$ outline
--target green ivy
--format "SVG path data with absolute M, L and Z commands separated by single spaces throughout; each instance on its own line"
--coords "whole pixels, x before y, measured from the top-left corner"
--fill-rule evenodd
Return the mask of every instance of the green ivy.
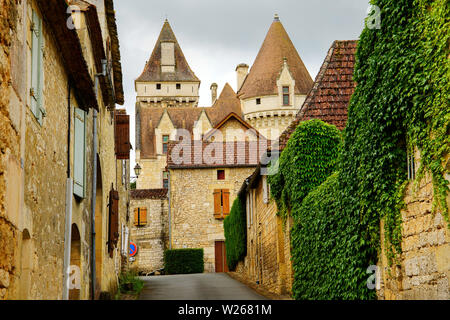
M 444 159 L 450 150 L 450 110 L 449 106 L 450 78 L 449 46 L 450 40 L 450 7 L 447 0 L 375 0 L 370 2 L 381 9 L 381 29 L 364 29 L 358 42 L 354 79 L 357 85 L 349 106 L 347 127 L 344 134 L 344 143 L 338 165 L 338 173 L 317 189 L 310 193 L 300 205 L 293 208 L 292 216 L 296 217 L 292 235 L 292 250 L 294 274 L 293 296 L 298 299 L 370 299 L 376 297 L 375 291 L 367 289 L 366 283 L 368 267 L 377 263 L 380 252 L 380 221 L 384 220 L 389 261 L 393 262 L 401 251 L 401 210 L 404 206 L 404 191 L 409 182 L 407 178 L 407 148 L 417 147 L 420 152 L 420 163 L 416 183 L 422 179 L 426 171 L 431 172 L 434 186 L 434 209 L 440 211 L 449 222 L 449 217 L 446 199 L 449 192 L 448 183 L 444 177 L 445 172 Z
M 290 138 L 286 147 L 280 156 L 278 173 L 269 177 L 269 183 L 271 187 L 271 195 L 276 200 L 280 215 L 285 219 L 288 213 L 295 205 L 300 204 L 310 191 L 315 189 L 329 177 L 335 170 L 341 142 L 341 133 L 336 127 L 328 124 L 320 120 L 315 119 L 300 123 Z
M 230 271 L 234 271 L 239 261 L 241 261 L 245 258 L 247 251 L 247 226 L 246 219 L 245 200 L 240 197 L 237 197 L 232 206 L 229 216 L 224 219 L 224 227 L 227 262 Z

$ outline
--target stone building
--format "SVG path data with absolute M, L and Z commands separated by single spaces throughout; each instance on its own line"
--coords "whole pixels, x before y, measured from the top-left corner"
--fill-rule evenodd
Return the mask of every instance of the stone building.
M 292 290 L 293 274 L 291 258 L 291 248 L 290 231 L 293 225 L 292 217 L 288 217 L 286 222 L 279 217 L 276 203 L 270 196 L 270 186 L 267 181 L 266 170 L 264 164 L 260 164 L 251 176 L 247 178 L 238 193 L 246 200 L 247 224 L 247 254 L 244 261 L 239 262 L 235 271 L 241 276 L 250 281 L 258 284 L 271 292 L 278 294 L 291 294 Z M 318 74 L 312 88 L 306 98 L 305 102 L 293 121 L 283 133 L 278 141 L 272 148 L 272 153 L 280 153 L 284 150 L 291 135 L 302 121 L 313 119 L 320 119 L 335 126 L 342 131 L 345 127 L 347 120 L 347 108 L 356 85 L 353 81 L 353 70 L 356 48 L 356 41 L 335 41 L 332 45 Z
M 142 274 L 149 274 L 164 268 L 164 251 L 169 248 L 168 201 L 168 189 L 153 189 L 151 190 L 131 190 L 131 197 L 132 201 L 131 203 L 130 212 L 133 213 L 131 231 L 131 241 L 137 246 L 138 254 L 131 258 L 135 260 L 131 263 L 131 267 Z
M 121 267 L 121 238 L 120 227 L 127 224 L 129 161 L 122 153 L 131 146 L 117 137 L 117 132 L 123 132 L 124 125 L 117 122 L 119 112 L 114 112 L 116 102 L 123 105 L 122 75 L 113 1 L 62 1 L 23 0 L 19 1 L 2 1 L 2 20 L 8 17 L 7 23 L 2 23 L 2 48 L 1 63 L 3 67 L 1 119 L 0 194 L 0 212 L 1 246 L 7 248 L 0 255 L 0 299 L 86 299 L 98 297 L 102 291 L 114 292 L 117 285 L 117 275 Z
M 298 53 L 278 17 L 276 16 L 250 72 L 247 64 L 240 64 L 236 69 L 238 94 L 227 83 L 218 97 L 218 84 L 211 84 L 211 107 L 198 107 L 200 81 L 190 68 L 170 25 L 166 19 L 150 58 L 147 62 L 142 73 L 135 81 L 135 88 L 137 93 L 136 110 L 136 161 L 143 170 L 137 180 L 137 189 L 152 193 L 162 188 L 167 188 L 171 205 L 167 204 L 170 223 L 170 238 L 169 247 L 177 248 L 199 246 L 206 249 L 205 266 L 206 271 L 216 271 L 214 251 L 215 241 L 224 241 L 222 221 L 211 216 L 214 205 L 214 190 L 228 190 L 229 202 L 233 201 L 242 182 L 254 169 L 259 161 L 259 151 L 267 147 L 266 137 L 278 138 L 281 132 L 287 127 L 302 104 L 312 85 L 312 80 Z M 226 146 L 230 142 L 263 144 L 254 155 L 251 164 L 219 166 L 200 164 L 193 167 L 176 165 L 168 158 L 169 146 L 182 138 L 190 140 L 193 146 L 206 146 L 222 143 Z M 202 232 L 191 223 L 181 226 L 178 221 L 185 219 L 180 206 L 198 206 L 202 208 L 195 216 L 205 228 Z M 151 207 L 154 200 L 147 199 L 145 206 L 140 198 L 136 205 L 132 199 L 132 207 Z M 189 194 L 190 199 L 198 199 L 198 204 L 188 204 L 180 198 L 183 193 Z M 189 191 L 184 190 L 185 184 L 202 183 L 207 182 L 204 188 L 200 185 Z M 145 228 L 137 229 L 133 228 L 132 238 L 140 238 Z M 227 177 L 225 181 L 217 181 L 219 171 Z M 192 235 L 191 240 L 187 241 L 187 234 Z
M 253 172 L 260 159 L 261 152 L 265 151 L 267 147 L 259 148 L 259 141 L 237 141 L 215 142 L 194 141 L 187 143 L 172 143 L 169 148 L 168 168 L 170 177 L 169 188 L 169 234 L 170 248 L 174 249 L 189 248 L 204 248 L 205 272 L 224 272 L 228 270 L 226 260 L 223 223 L 223 219 L 229 214 L 232 204 L 236 198 L 243 179 Z M 177 158 L 180 153 L 182 159 Z
M 381 226 L 382 234 L 381 233 L 382 252 L 378 265 L 380 269 L 378 275 L 379 286 L 377 288 L 378 298 L 389 300 L 450 300 L 450 231 L 448 227 L 448 223 L 440 212 L 433 213 L 433 182 L 430 174 L 426 174 L 416 189 L 413 181 L 415 177 L 414 172 L 418 167 L 420 155 L 416 150 L 416 155 L 408 162 L 411 175 L 411 180 L 406 191 L 404 200 L 406 205 L 402 212 L 402 252 L 397 266 L 390 267 L 386 257 L 384 242 L 384 231 L 383 222 Z M 450 155 L 446 155 L 445 162 L 447 171 L 445 179 L 450 182 Z M 446 202 L 450 206 L 450 195 L 447 195 Z

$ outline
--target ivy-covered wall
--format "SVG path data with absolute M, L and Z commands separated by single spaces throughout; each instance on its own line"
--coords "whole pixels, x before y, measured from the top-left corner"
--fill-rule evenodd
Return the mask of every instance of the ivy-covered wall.
M 434 189 L 434 210 L 442 213 L 448 223 L 448 207 L 446 202 L 449 192 L 448 183 L 445 179 L 445 157 L 450 151 L 449 109 L 450 77 L 449 47 L 450 33 L 450 7 L 447 0 L 375 0 L 370 2 L 381 9 L 381 29 L 364 28 L 358 46 L 354 78 L 358 84 L 349 106 L 348 123 L 344 135 L 344 143 L 337 167 L 339 171 L 323 185 L 308 195 L 298 208 L 294 206 L 292 214 L 296 219 L 296 224 L 292 231 L 293 259 L 295 277 L 293 290 L 295 299 L 371 299 L 376 297 L 376 292 L 367 288 L 367 268 L 378 263 L 380 248 L 380 221 L 384 220 L 387 254 L 391 263 L 399 263 L 396 259 L 401 251 L 402 231 L 402 218 L 400 212 L 404 205 L 404 191 L 408 182 L 406 149 L 416 147 L 420 153 L 420 166 L 415 180 L 420 181 L 426 172 L 431 172 Z M 275 186 L 274 196 L 288 198 Z M 295 181 L 299 184 L 301 180 L 298 176 Z
M 295 217 L 296 210 L 308 193 L 316 188 L 322 183 L 335 171 L 341 142 L 341 133 L 336 127 L 328 124 L 320 120 L 315 119 L 300 123 L 290 138 L 285 149 L 281 154 L 278 164 L 278 168 L 270 168 L 278 170 L 276 174 L 269 176 L 269 181 L 271 188 L 271 195 L 276 200 L 279 210 L 280 216 L 285 217 L 292 209 L 292 213 Z
M 239 261 L 243 261 L 247 252 L 247 230 L 245 200 L 238 196 L 235 200 L 231 209 L 230 214 L 224 221 L 224 230 L 226 241 L 225 240 L 227 262 L 229 270 L 234 271 Z

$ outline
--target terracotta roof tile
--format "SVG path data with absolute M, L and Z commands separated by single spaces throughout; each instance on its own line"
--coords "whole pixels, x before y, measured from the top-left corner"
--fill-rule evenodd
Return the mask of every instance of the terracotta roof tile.
M 284 58 L 286 58 L 289 69 L 295 81 L 295 94 L 307 94 L 312 87 L 313 81 L 310 75 L 281 22 L 276 20 L 272 24 L 254 63 L 239 92 L 238 96 L 242 99 L 250 98 L 258 96 L 278 94 L 277 83 L 276 83 L 282 69 Z
M 199 82 L 199 80 L 189 66 L 172 29 L 168 21 L 166 20 L 163 26 L 159 37 L 150 58 L 145 67 L 143 73 L 135 80 L 138 81 L 162 82 L 169 81 L 192 81 Z M 175 42 L 175 73 L 161 73 L 161 42 L 166 42 Z
M 357 44 L 357 40 L 349 40 L 347 41 L 335 41 L 332 45 L 318 74 L 315 82 L 296 118 L 280 137 L 279 144 L 279 149 L 283 150 L 292 134 L 300 122 L 312 119 L 320 119 L 335 126 L 342 131 L 346 126 L 348 109 L 348 105 L 353 94 L 356 84 L 353 80 L 354 67 Z
M 140 189 L 138 190 L 131 190 L 130 193 L 131 198 L 135 200 L 144 199 L 167 199 L 168 189 Z

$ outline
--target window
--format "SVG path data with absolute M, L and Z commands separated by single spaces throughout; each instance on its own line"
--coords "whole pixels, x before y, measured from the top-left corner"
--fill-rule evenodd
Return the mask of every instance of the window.
M 170 135 L 163 135 L 163 154 L 167 154 L 168 150 L 169 136 Z
M 225 170 L 218 170 L 217 173 L 217 180 L 225 180 Z
M 256 100 L 256 104 L 259 105 L 261 104 L 261 98 L 257 98 Z
M 75 126 L 74 131 L 75 131 L 74 138 L 74 182 L 73 193 L 77 196 L 81 198 L 85 198 L 86 192 L 86 112 L 78 108 L 75 108 L 74 119 Z
M 285 86 L 284 88 L 283 86 L 283 105 L 285 106 L 289 106 L 290 104 L 290 98 L 289 87 Z
M 36 11 L 33 10 L 32 25 L 32 31 L 31 66 L 31 86 L 30 90 L 31 102 L 31 110 L 37 120 L 41 125 L 46 114 L 43 105 L 43 86 L 44 82 L 43 65 L 43 58 L 44 42 L 42 20 L 39 16 Z
M 229 215 L 230 211 L 230 193 L 228 189 L 217 189 L 215 190 L 214 191 L 214 217 L 217 219 L 222 219 Z
M 143 226 L 147 225 L 147 208 L 135 208 L 134 211 L 134 226 L 140 227 L 138 226 Z
M 177 90 L 181 90 L 181 84 L 177 83 L 179 84 L 176 84 L 176 88 Z
M 161 90 L 161 84 L 156 84 L 156 88 L 157 90 Z
M 163 174 L 163 187 L 164 189 L 168 189 L 169 185 L 169 173 L 168 171 L 164 171 Z

